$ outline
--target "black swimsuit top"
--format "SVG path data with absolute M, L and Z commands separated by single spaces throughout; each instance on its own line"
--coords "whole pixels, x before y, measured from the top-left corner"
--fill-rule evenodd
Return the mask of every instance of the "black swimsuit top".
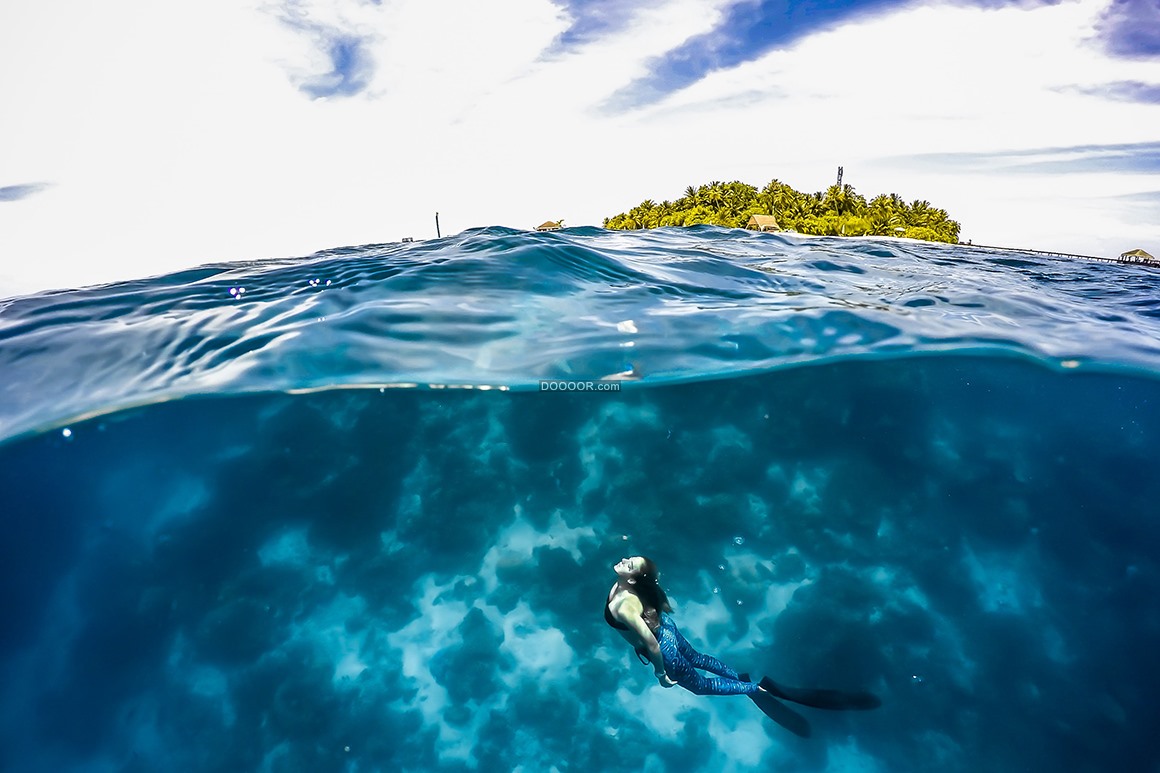
M 628 626 L 622 623 L 613 616 L 610 609 L 608 600 L 606 602 L 604 613 L 604 617 L 607 623 L 616 630 L 627 631 L 631 629 Z M 649 663 L 646 650 L 638 646 L 635 651 L 638 658 L 642 663 L 647 664 Z M 611 592 L 609 599 L 611 601 Z
M 612 627 L 619 630 L 630 630 L 628 626 L 623 624 L 612 615 L 607 601 L 604 610 L 604 617 L 607 623 Z
M 604 618 L 609 625 L 615 629 L 625 631 L 630 630 L 628 626 L 622 623 L 612 615 L 609 604 L 616 588 L 614 588 L 610 593 L 604 609 Z

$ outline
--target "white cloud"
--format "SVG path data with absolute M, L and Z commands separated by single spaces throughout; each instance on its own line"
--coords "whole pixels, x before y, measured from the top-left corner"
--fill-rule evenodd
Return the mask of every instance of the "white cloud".
M 1160 81 L 1160 64 L 1110 59 L 1092 41 L 1094 25 L 1106 2 L 1086 0 L 1031 10 L 936 6 L 905 9 L 805 38 L 793 47 L 707 78 L 646 112 L 642 120 L 683 133 L 679 141 L 693 147 L 698 136 L 716 138 L 716 171 L 702 162 L 703 172 L 685 172 L 692 181 L 738 177 L 759 184 L 774 175 L 800 188 L 819 189 L 832 182 L 836 166 L 845 165 L 846 179 L 866 195 L 894 190 L 909 198 L 927 198 L 963 220 L 963 238 L 1009 246 L 1111 253 L 1126 235 L 1128 241 L 1160 238 L 1156 225 L 1124 223 L 1106 197 L 1155 189 L 1154 181 L 1144 175 L 1073 175 L 939 169 L 889 161 L 925 153 L 946 153 L 1154 141 L 1159 107 L 1105 100 L 1067 90 L 1121 80 Z
M 881 159 L 918 153 L 1151 141 L 1160 107 L 1107 100 L 1060 88 L 1120 81 L 1160 82 L 1156 63 L 1110 59 L 1090 40 L 1104 1 L 1084 0 L 1033 10 L 914 7 L 805 38 L 787 50 L 712 76 L 655 106 L 626 114 L 609 114 L 601 107 L 613 92 L 645 73 L 653 57 L 714 26 L 724 0 L 673 0 L 634 13 L 621 30 L 570 52 L 545 58 L 544 52 L 569 23 L 561 9 L 546 0 L 485 4 L 448 0 L 372 4 L 316 0 L 281 9 L 259 3 L 212 0 L 179 8 L 136 0 L 110 5 L 66 0 L 14 0 L 0 12 L 0 102 L 5 112 L 5 143 L 0 148 L 0 186 L 48 183 L 36 196 L 0 203 L 0 295 L 154 274 L 208 261 L 302 254 L 332 246 L 432 236 L 437 209 L 446 233 L 477 225 L 529 226 L 560 216 L 570 225 L 589 224 L 647 198 L 675 197 L 690 183 L 737 178 L 760 184 L 775 176 L 806 190 L 825 186 L 840 162 L 861 192 L 896 191 L 943 205 L 964 221 L 964 239 L 1103 252 L 1157 239 L 1156 225 L 1125 223 L 1107 197 L 1145 191 L 1146 177 L 924 173 Z M 333 67 L 309 29 L 357 36 L 373 65 L 365 93 L 315 101 L 296 87 Z M 284 23 L 290 12 L 302 13 L 314 27 Z

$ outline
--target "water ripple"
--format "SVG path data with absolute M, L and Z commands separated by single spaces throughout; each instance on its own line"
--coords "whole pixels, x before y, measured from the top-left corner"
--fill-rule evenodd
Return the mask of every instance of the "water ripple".
M 646 382 L 706 378 L 837 358 L 945 352 L 1002 352 L 1069 367 L 1122 368 L 1160 374 L 1160 297 L 1155 270 L 968 247 L 889 240 L 813 238 L 698 227 L 629 233 L 580 228 L 544 234 L 489 227 L 430 242 L 345 247 L 302 258 L 207 266 L 152 279 L 10 299 L 0 307 L 0 440 L 91 414 L 159 400 L 196 395 L 397 384 L 534 386 L 539 379 L 592 379 L 627 376 Z

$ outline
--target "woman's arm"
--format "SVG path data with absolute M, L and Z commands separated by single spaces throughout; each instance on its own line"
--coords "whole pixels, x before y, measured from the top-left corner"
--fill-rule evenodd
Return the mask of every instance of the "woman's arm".
M 643 649 L 654 668 L 654 674 L 660 683 L 666 687 L 671 687 L 677 684 L 668 677 L 659 644 L 655 636 L 645 623 L 642 618 L 637 616 L 634 623 L 629 623 L 637 633 L 644 645 Z
M 638 599 L 632 595 L 626 595 L 611 611 L 614 616 L 627 626 L 636 634 L 642 645 L 637 651 L 644 651 L 654 668 L 654 674 L 662 685 L 666 687 L 673 687 L 676 683 L 667 676 L 662 654 L 656 638 L 642 617 L 643 607 Z

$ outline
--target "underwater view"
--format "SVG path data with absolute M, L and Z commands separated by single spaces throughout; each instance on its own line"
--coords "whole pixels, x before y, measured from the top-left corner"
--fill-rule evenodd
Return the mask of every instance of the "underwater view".
M 783 771 L 787 773 L 1160 770 L 1157 744 L 1160 632 L 1160 274 L 1154 269 L 908 240 L 801 237 L 700 226 L 650 231 L 476 229 L 435 241 L 342 248 L 296 259 L 215 265 L 133 282 L 0 300 L 0 771 Z M 882 704 L 868 712 L 792 706 L 811 728 L 806 738 L 768 719 L 751 700 L 664 688 L 601 614 L 621 558 L 641 555 L 655 560 L 677 624 L 693 646 L 744 672 L 796 687 L 870 691 Z

